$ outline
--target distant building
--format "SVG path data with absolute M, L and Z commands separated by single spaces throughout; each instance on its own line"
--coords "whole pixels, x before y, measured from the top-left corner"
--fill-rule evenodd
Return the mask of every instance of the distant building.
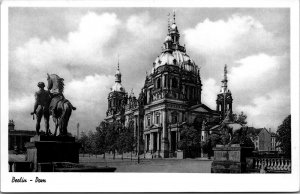
M 269 130 L 269 131 L 265 128 L 257 128 L 249 127 L 249 133 L 250 137 L 254 144 L 256 152 L 257 151 L 278 151 L 278 149 L 276 149 L 276 138 L 275 133 L 274 133 Z
M 17 130 L 15 129 L 15 125 L 13 120 L 9 120 L 8 127 L 9 132 L 8 133 L 9 138 L 8 139 L 9 147 L 8 145 L 9 150 L 24 151 L 25 151 L 25 143 L 30 141 L 30 138 L 34 136 L 36 133 L 35 131 L 23 130 Z

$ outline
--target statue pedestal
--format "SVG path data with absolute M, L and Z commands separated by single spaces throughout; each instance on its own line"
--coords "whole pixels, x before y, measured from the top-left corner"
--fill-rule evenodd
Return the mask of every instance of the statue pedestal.
M 247 157 L 251 156 L 252 152 L 255 149 L 252 147 L 245 147 L 239 144 L 234 144 L 230 145 L 218 145 L 213 149 L 214 151 L 214 159 L 211 166 L 211 172 L 214 173 L 245 173 L 246 171 L 246 157 Z
M 32 162 L 34 166 L 33 167 L 33 171 L 43 171 L 42 169 L 38 169 L 39 163 L 65 162 L 78 163 L 79 161 L 79 153 L 80 143 L 75 142 L 75 137 L 65 137 L 43 136 L 35 136 L 31 138 L 31 141 L 26 143 L 25 146 L 27 150 L 26 161 Z

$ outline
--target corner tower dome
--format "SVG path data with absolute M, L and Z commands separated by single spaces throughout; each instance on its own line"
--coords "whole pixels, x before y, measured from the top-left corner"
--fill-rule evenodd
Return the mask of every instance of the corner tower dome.
M 175 17 L 175 11 L 173 14 L 173 21 L 172 25 L 170 25 L 170 21 L 168 19 L 168 33 L 164 41 L 162 53 L 156 58 L 153 64 L 152 73 L 158 68 L 161 66 L 167 65 L 171 65 L 178 66 L 184 70 L 192 72 L 196 74 L 198 73 L 199 69 L 199 68 L 186 52 L 185 46 L 181 46 L 179 42 L 180 35 L 176 24 Z
M 125 92 L 125 90 L 121 83 L 121 79 L 122 75 L 119 68 L 119 62 L 118 60 L 118 65 L 117 70 L 115 74 L 115 82 L 111 89 L 112 91 L 121 92 Z

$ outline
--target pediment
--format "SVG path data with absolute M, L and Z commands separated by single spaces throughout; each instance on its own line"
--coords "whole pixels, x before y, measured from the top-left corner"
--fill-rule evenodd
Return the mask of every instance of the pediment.
M 203 104 L 198 104 L 200 105 L 197 105 L 193 107 L 192 106 L 190 110 L 192 111 L 206 113 L 212 112 L 214 111 L 210 109 L 210 108 Z

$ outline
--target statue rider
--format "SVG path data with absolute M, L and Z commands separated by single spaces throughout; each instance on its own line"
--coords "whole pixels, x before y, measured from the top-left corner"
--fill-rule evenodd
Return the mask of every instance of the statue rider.
M 36 114 L 37 119 L 36 126 L 36 132 L 38 136 L 40 133 L 40 124 L 42 117 L 44 117 L 46 134 L 49 134 L 50 130 L 49 129 L 49 116 L 50 118 L 49 109 L 50 99 L 50 95 L 49 91 L 45 90 L 44 91 L 45 84 L 42 82 L 40 82 L 36 85 L 39 87 L 39 91 L 35 92 L 35 101 L 33 113 L 32 111 L 31 114 L 32 115 Z

